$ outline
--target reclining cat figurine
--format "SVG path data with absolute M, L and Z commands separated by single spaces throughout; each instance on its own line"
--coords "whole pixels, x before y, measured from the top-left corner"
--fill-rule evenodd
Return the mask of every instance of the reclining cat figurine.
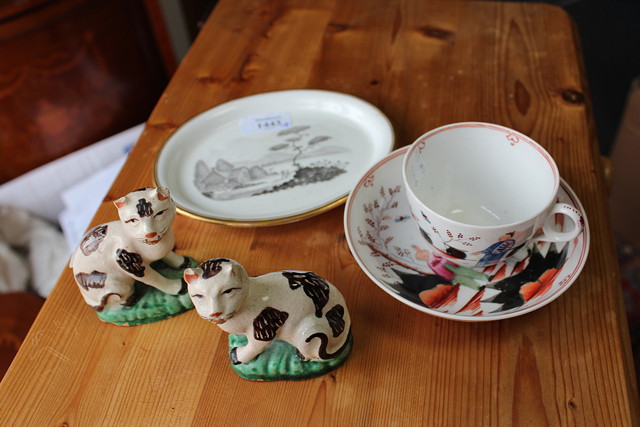
M 153 261 L 162 260 L 169 266 L 182 269 L 188 266 L 188 259 L 173 252 L 174 236 L 171 226 L 176 213 L 176 208 L 166 187 L 138 189 L 115 201 L 120 220 L 111 222 L 97 226 L 87 232 L 71 258 L 70 266 L 73 270 L 75 279 L 86 302 L 98 312 L 108 309 L 135 305 L 134 282 L 137 281 L 156 288 L 164 293 L 175 295 L 185 290 L 185 285 L 181 279 L 168 279 L 149 266 Z
M 276 338 L 287 342 L 297 349 L 299 358 L 309 361 L 329 361 L 339 356 L 345 348 L 350 334 L 351 321 L 344 299 L 334 286 L 312 272 L 294 271 L 275 272 L 255 277 L 249 277 L 245 269 L 236 261 L 223 258 L 214 258 L 201 263 L 198 267 L 185 269 L 184 278 L 188 285 L 189 294 L 199 315 L 203 318 L 216 324 L 227 333 L 247 335 L 248 345 L 233 348 L 229 354 L 233 365 L 250 363 Z

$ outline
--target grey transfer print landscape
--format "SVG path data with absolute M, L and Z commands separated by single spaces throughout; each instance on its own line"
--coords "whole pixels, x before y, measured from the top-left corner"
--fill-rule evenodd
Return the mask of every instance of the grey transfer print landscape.
M 230 200 L 249 197 L 286 190 L 299 186 L 328 181 L 346 172 L 347 161 L 330 161 L 327 156 L 352 152 L 347 148 L 330 144 L 332 137 L 320 134 L 314 134 L 310 126 L 295 126 L 278 132 L 273 141 L 264 141 L 270 145 L 266 154 L 259 154 L 257 159 L 248 158 L 233 163 L 223 158 L 197 160 L 194 172 L 194 185 L 204 196 L 217 200 Z M 257 154 L 248 152 L 247 157 Z

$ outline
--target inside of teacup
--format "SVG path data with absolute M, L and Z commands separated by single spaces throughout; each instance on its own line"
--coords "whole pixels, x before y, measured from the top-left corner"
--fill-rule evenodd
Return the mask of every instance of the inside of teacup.
M 559 180 L 557 168 L 548 153 L 533 141 L 500 127 L 460 126 L 427 136 L 421 149 L 412 150 L 407 165 L 411 190 L 426 206 L 444 217 L 467 224 L 478 225 L 498 225 L 522 222 L 540 213 L 553 201 Z

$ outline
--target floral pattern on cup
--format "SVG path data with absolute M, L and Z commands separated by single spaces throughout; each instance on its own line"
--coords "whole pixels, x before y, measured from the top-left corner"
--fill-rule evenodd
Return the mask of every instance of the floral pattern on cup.
M 372 257 L 386 259 L 377 267 L 390 285 L 406 298 L 434 309 L 477 315 L 483 311 L 481 303 L 495 303 L 493 314 L 515 309 L 535 299 L 543 297 L 550 289 L 569 253 L 571 245 L 542 242 L 536 242 L 524 247 L 513 248 L 513 239 L 506 239 L 493 246 L 499 246 L 507 242 L 505 250 L 514 250 L 518 253 L 505 262 L 482 269 L 462 267 L 437 253 L 431 246 L 415 244 L 408 246 L 398 243 L 392 233 L 392 222 L 398 223 L 408 221 L 410 216 L 402 214 L 399 199 L 401 185 L 378 188 L 379 197 L 362 206 L 366 227 L 358 227 L 359 244 L 368 246 Z M 461 287 L 475 292 L 460 308 L 459 303 L 462 298 Z M 445 231 L 448 238 L 460 238 L 449 233 Z M 496 249 L 488 248 L 488 255 Z
M 442 126 L 419 137 L 408 149 L 402 167 L 403 179 L 414 220 L 432 249 L 451 261 L 467 267 L 483 267 L 495 264 L 516 252 L 518 248 L 530 241 L 562 242 L 572 240 L 582 231 L 583 225 L 580 212 L 568 203 L 554 203 L 560 180 L 558 169 L 550 155 L 535 141 L 511 129 L 489 123 L 467 122 Z M 554 227 L 554 218 L 558 213 L 572 219 L 574 226 L 561 231 Z

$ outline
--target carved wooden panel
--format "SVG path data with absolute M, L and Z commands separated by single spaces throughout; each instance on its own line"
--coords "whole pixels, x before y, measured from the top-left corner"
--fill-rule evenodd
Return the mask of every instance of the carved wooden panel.
M 121 0 L 97 1 L 85 0 L 66 0 L 50 1 L 34 0 L 30 1 L 0 1 L 0 162 L 0 184 L 38 166 L 146 120 L 167 82 L 167 77 L 152 37 L 141 1 Z

